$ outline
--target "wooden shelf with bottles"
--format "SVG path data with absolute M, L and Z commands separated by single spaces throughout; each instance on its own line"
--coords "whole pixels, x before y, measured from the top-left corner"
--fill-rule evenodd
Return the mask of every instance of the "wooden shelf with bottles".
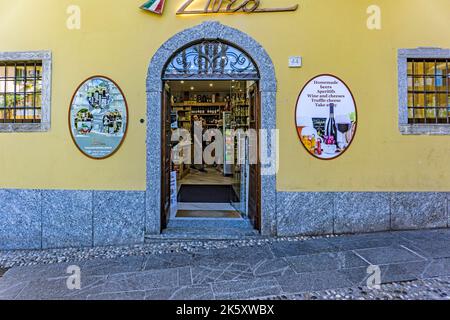
M 174 103 L 173 102 L 172 107 L 176 108 L 183 107 L 223 107 L 227 106 L 227 102 L 221 102 L 209 103 L 207 102 L 203 103 L 191 101 L 187 101 L 187 102 L 178 103 Z
M 183 128 L 187 130 L 190 130 L 191 128 L 191 108 L 189 107 L 185 107 L 179 108 L 173 107 L 172 109 L 177 113 L 178 119 L 177 118 L 179 128 Z

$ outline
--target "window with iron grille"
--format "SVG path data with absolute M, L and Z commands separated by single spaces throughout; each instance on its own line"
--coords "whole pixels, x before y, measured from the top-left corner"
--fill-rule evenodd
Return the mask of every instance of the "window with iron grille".
M 182 79 L 199 80 L 203 79 L 214 80 L 232 79 L 237 80 L 255 80 L 259 79 L 259 73 L 255 64 L 248 54 L 238 48 L 226 43 L 216 40 L 207 40 L 193 44 L 175 53 L 166 67 L 163 77 L 164 80 Z
M 25 131 L 23 132 L 42 131 L 47 131 L 50 127 L 50 107 L 51 85 L 51 53 L 47 51 L 39 51 L 37 52 L 8 52 L 4 53 L 0 52 L 0 131 L 4 132 Z
M 408 124 L 450 124 L 450 98 L 449 89 L 450 71 L 449 67 L 450 59 L 408 59 Z
M 450 50 L 438 48 L 418 48 L 416 49 L 400 49 L 398 59 L 399 73 L 398 71 L 399 83 L 399 126 L 401 134 L 434 135 L 450 135 Z
M 42 101 L 42 61 L 4 61 L 0 63 L 0 123 L 41 123 Z

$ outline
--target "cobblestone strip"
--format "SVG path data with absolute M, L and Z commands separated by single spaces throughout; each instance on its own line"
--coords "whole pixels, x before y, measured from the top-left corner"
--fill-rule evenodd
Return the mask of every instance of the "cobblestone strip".
M 398 282 L 381 285 L 381 289 L 377 290 L 373 290 L 366 287 L 355 287 L 329 290 L 317 292 L 309 292 L 296 295 L 286 295 L 268 298 L 270 300 L 450 300 L 450 276 L 430 279 L 420 280 L 405 282 Z
M 281 242 L 298 242 L 326 238 L 334 238 L 338 236 L 313 237 L 305 236 L 300 237 L 278 238 L 274 239 L 270 238 L 260 238 L 240 240 L 214 241 L 215 240 L 193 241 L 173 241 L 169 240 L 161 241 L 155 241 L 141 245 L 114 247 L 74 248 L 62 249 L 32 250 L 0 251 L 0 268 L 9 268 L 21 266 L 26 266 L 42 264 L 49 264 L 81 261 L 93 259 L 110 259 L 135 256 L 143 256 L 155 254 L 162 254 L 178 252 L 194 252 L 204 250 L 209 250 L 229 248 L 252 247 Z

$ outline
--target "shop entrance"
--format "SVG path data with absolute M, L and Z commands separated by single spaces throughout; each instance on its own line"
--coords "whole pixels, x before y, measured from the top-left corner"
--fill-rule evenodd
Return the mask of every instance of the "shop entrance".
M 162 191 L 161 226 L 164 230 L 174 221 L 214 221 L 218 227 L 222 221 L 246 221 L 259 231 L 261 227 L 261 215 L 260 200 L 261 188 L 259 156 L 260 105 L 259 92 L 259 74 L 252 60 L 242 51 L 228 44 L 217 41 L 204 41 L 183 49 L 175 54 L 167 66 L 163 78 L 162 117 Z

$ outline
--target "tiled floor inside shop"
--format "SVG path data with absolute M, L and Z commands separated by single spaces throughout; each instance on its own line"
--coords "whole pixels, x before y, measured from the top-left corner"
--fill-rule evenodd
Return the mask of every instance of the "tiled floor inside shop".
M 176 209 L 172 210 L 171 218 L 182 219 L 190 218 L 199 219 L 203 218 L 210 219 L 243 219 L 242 217 L 230 203 L 211 203 L 179 202 Z M 234 180 L 230 177 L 225 177 L 216 167 L 207 167 L 206 172 L 202 172 L 196 169 L 191 168 L 189 174 L 178 182 L 178 192 L 182 185 L 231 185 Z
M 205 169 L 207 172 L 205 173 L 195 169 L 190 169 L 190 173 L 184 178 L 179 182 L 179 187 L 184 184 L 199 185 L 212 185 L 217 184 L 222 185 L 233 184 L 233 178 L 229 177 L 225 177 L 220 171 L 213 167 L 209 167 Z M 197 167 L 200 168 L 200 166 Z

